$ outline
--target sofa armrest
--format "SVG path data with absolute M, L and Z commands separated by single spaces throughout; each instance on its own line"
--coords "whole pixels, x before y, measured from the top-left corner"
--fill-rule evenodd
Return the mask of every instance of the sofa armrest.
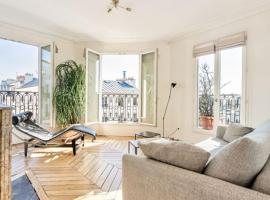
M 137 157 L 129 155 L 123 155 L 123 183 L 122 187 L 123 191 L 123 200 L 176 200 L 184 200 L 188 199 L 197 200 L 261 200 L 269 200 L 270 196 L 242 187 L 217 179 L 170 165 L 157 161 L 143 157 Z
M 219 125 L 218 127 L 217 125 L 216 136 L 218 138 L 223 139 L 223 135 L 224 136 L 227 129 L 227 126 L 223 126 Z

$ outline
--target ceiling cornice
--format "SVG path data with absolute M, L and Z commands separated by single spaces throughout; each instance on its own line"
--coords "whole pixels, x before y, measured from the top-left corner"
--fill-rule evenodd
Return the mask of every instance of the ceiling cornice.
M 214 30 L 218 28 L 244 20 L 257 15 L 260 14 L 270 11 L 270 3 L 267 3 L 266 5 L 258 7 L 257 9 L 249 12 L 244 15 L 236 17 L 232 19 L 226 21 L 222 20 L 219 18 L 217 18 L 213 20 L 206 25 L 200 26 L 202 25 L 198 25 L 191 27 L 187 28 L 185 33 L 181 33 L 169 40 L 169 43 L 177 42 L 194 36 L 199 34 L 204 33 L 209 31 Z M 224 22 L 219 22 L 222 21 Z

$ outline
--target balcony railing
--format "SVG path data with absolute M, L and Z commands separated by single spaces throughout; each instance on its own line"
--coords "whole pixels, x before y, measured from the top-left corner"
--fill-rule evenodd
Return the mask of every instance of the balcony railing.
M 219 103 L 220 109 L 219 116 L 219 120 L 221 124 L 240 123 L 241 115 L 241 96 L 238 94 L 224 94 L 220 95 L 220 105 Z
M 111 95 L 103 94 L 102 97 L 102 121 L 104 122 L 115 121 L 123 123 L 124 122 L 138 122 L 138 95 L 136 94 Z M 10 91 L 0 91 L 0 104 L 4 104 L 12 107 L 13 111 L 13 115 L 25 111 L 29 111 L 33 112 L 33 118 L 38 121 L 38 115 L 39 107 L 38 102 L 39 92 Z M 241 96 L 237 94 L 226 94 L 220 95 L 220 104 L 219 119 L 221 124 L 240 123 L 241 115 Z
M 0 91 L 0 104 L 4 104 L 9 106 L 12 107 L 13 113 L 14 114 L 16 114 L 22 112 L 29 111 L 33 112 L 33 119 L 38 120 L 38 96 L 39 98 L 38 92 L 34 92 L 14 91 Z
M 117 95 L 115 94 L 111 95 L 103 94 L 102 97 L 102 121 L 105 122 L 112 121 L 116 121 L 121 123 L 126 122 L 138 122 L 138 95 L 136 94 L 125 94 Z

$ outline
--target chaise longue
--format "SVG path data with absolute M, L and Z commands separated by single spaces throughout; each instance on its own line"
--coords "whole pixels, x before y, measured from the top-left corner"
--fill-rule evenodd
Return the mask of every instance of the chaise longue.
M 12 123 L 15 129 L 24 134 L 28 136 L 29 139 L 25 139 L 21 137 L 14 133 L 16 137 L 24 141 L 24 154 L 27 158 L 28 146 L 30 143 L 34 146 L 44 147 L 59 146 L 71 146 L 73 150 L 73 155 L 76 155 L 76 150 L 79 144 L 75 143 L 80 138 L 83 146 L 84 146 L 84 138 L 85 134 L 92 136 L 92 141 L 96 140 L 96 131 L 88 127 L 86 127 L 80 124 L 72 125 L 69 127 L 56 132 L 51 132 L 43 128 L 34 122 L 31 118 L 33 113 L 29 111 L 17 114 L 12 117 Z M 68 137 L 63 143 L 59 144 L 60 143 L 53 144 L 52 142 L 71 131 L 77 132 L 72 137 Z

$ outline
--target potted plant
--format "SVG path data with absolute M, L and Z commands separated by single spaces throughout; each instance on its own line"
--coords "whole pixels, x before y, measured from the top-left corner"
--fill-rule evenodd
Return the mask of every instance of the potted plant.
M 213 122 L 214 118 L 213 111 L 213 106 L 214 102 L 213 98 L 214 96 L 213 92 L 214 80 L 213 74 L 210 70 L 208 64 L 204 64 L 200 66 L 199 75 L 199 113 L 200 125 L 203 129 L 212 130 L 213 128 Z
M 57 123 L 63 127 L 66 127 L 67 125 L 80 123 L 83 119 L 85 107 L 85 70 L 83 66 L 78 64 L 72 60 L 67 61 L 60 64 L 56 67 L 56 86 L 54 92 L 54 103 L 56 110 L 56 119 Z

